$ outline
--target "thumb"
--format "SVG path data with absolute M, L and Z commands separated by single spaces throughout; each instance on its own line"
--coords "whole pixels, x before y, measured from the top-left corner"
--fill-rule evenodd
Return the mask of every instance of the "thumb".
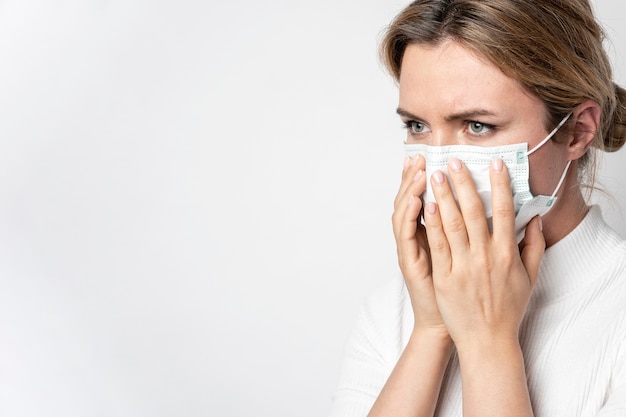
M 545 240 L 542 231 L 541 217 L 535 216 L 527 226 L 524 241 L 524 246 L 521 253 L 521 258 L 530 279 L 532 287 L 534 288 L 538 275 L 538 271 L 545 249 Z

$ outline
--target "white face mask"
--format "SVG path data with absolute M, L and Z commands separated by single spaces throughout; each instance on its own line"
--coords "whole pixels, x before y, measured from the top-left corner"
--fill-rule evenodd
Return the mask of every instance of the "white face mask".
M 436 202 L 430 186 L 430 177 L 434 171 L 439 170 L 448 175 L 447 167 L 449 159 L 454 157 L 462 161 L 470 172 L 483 205 L 491 229 L 492 210 L 491 189 L 489 170 L 493 159 L 500 158 L 507 167 L 510 177 L 516 216 L 515 221 L 515 229 L 518 243 L 523 239 L 526 225 L 537 215 L 543 216 L 552 208 L 557 198 L 556 195 L 564 180 L 572 161 L 568 162 L 554 191 L 551 196 L 541 195 L 533 196 L 530 190 L 529 181 L 529 167 L 528 156 L 537 150 L 547 142 L 570 117 L 570 112 L 551 133 L 529 152 L 527 143 L 488 147 L 467 145 L 432 146 L 423 144 L 405 144 L 406 153 L 410 156 L 420 154 L 426 159 L 426 171 L 427 185 L 423 198 L 425 203 Z

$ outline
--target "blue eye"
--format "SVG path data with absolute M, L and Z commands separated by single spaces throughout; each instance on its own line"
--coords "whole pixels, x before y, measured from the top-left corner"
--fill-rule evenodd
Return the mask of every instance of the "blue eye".
M 424 123 L 423 123 L 416 121 L 407 121 L 405 124 L 406 128 L 408 129 L 410 133 L 415 134 L 423 133 L 424 132 L 426 127 L 425 127 Z
M 490 132 L 494 127 L 495 126 L 475 121 L 470 121 L 469 123 L 468 121 L 468 126 L 470 133 L 477 135 L 482 135 Z

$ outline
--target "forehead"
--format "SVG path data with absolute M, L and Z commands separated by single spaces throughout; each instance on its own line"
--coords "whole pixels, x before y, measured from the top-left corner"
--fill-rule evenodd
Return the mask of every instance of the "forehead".
M 538 98 L 530 94 L 515 80 L 507 76 L 499 69 L 467 48 L 453 41 L 447 41 L 434 46 L 428 46 L 416 44 L 410 45 L 406 48 L 403 58 L 400 76 L 400 108 L 413 108 L 417 111 L 423 107 L 441 112 L 461 112 L 468 108 L 478 107 L 506 112 L 520 111 L 529 106 L 543 106 Z

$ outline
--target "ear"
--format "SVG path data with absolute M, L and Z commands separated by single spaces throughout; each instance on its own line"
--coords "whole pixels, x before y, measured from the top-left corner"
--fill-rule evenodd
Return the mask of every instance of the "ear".
M 584 155 L 593 143 L 600 123 L 600 106 L 594 100 L 586 100 L 574 109 L 572 115 L 572 120 L 574 124 L 572 132 L 571 140 L 568 147 L 569 159 L 574 160 L 578 159 Z

